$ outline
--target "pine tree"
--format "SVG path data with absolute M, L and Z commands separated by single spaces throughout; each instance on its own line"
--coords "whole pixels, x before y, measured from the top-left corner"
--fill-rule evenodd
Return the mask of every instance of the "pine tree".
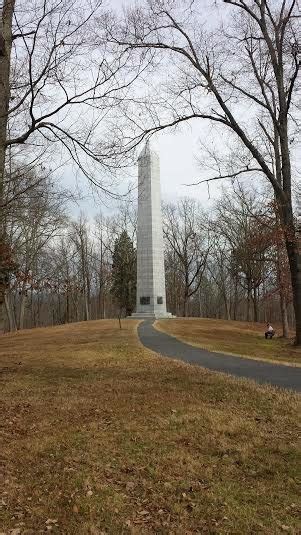
M 136 262 L 136 251 L 130 238 L 126 231 L 123 231 L 119 237 L 115 241 L 113 257 L 112 278 L 112 282 L 111 291 L 119 304 L 120 310 L 124 309 L 126 311 L 126 315 L 131 315 L 135 307 L 136 297 Z

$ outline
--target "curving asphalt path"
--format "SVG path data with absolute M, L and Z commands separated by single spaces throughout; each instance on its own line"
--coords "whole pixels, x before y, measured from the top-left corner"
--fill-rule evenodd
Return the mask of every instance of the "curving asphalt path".
M 281 365 L 239 357 L 234 357 L 230 355 L 212 352 L 195 347 L 180 341 L 173 337 L 159 331 L 153 327 L 154 320 L 146 320 L 139 324 L 138 329 L 138 335 L 143 345 L 148 348 L 164 356 L 178 359 L 186 362 L 204 367 L 208 369 L 254 380 L 259 383 L 272 385 L 301 392 L 301 368 L 291 366 Z

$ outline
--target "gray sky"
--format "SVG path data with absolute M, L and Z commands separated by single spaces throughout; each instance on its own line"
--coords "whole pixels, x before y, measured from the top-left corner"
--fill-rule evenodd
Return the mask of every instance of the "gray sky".
M 213 199 L 219 196 L 222 184 L 218 181 L 210 184 L 210 200 L 208 196 L 208 188 L 207 184 L 191 187 L 185 186 L 209 175 L 197 164 L 196 157 L 199 152 L 198 142 L 200 137 L 205 136 L 208 125 L 202 121 L 195 121 L 178 128 L 176 131 L 165 131 L 160 133 L 152 140 L 151 145 L 159 155 L 160 159 L 162 201 L 174 201 L 178 198 L 185 196 L 196 198 L 206 207 L 211 203 Z M 85 198 L 73 209 L 75 215 L 82 210 L 91 215 L 96 213 L 100 210 L 107 211 L 106 205 L 110 206 L 111 210 L 114 210 L 114 203 L 104 199 L 104 207 L 97 197 L 93 198 L 85 177 L 79 179 L 80 188 Z M 212 0 L 203 0 L 206 8 L 206 23 L 213 25 L 216 20 L 216 4 L 213 13 L 212 4 Z M 109 7 L 118 11 L 125 7 L 133 4 L 132 0 L 112 0 L 106 3 Z M 72 184 L 74 172 L 71 168 L 66 170 L 64 174 L 66 183 Z M 137 182 L 137 168 L 134 172 Z
M 178 198 L 187 196 L 198 199 L 206 209 L 216 197 L 220 196 L 222 181 L 210 182 L 209 197 L 207 184 L 203 184 L 190 187 L 185 184 L 193 183 L 200 179 L 208 176 L 208 172 L 203 170 L 197 163 L 198 145 L 201 129 L 206 129 L 206 125 L 201 121 L 195 121 L 195 124 L 188 124 L 175 132 L 168 132 L 160 133 L 156 138 L 152 138 L 151 147 L 159 154 L 160 160 L 161 184 L 162 200 L 166 202 L 174 202 Z M 80 189 L 86 199 L 80 200 L 73 210 L 75 214 L 79 213 L 81 210 L 92 215 L 100 211 L 108 212 L 115 209 L 116 203 L 104 198 L 103 203 L 96 196 L 91 193 L 87 180 L 84 177 L 78 181 Z M 70 167 L 65 173 L 65 181 L 70 184 L 74 180 L 73 175 L 73 171 Z M 134 174 L 134 179 L 138 180 L 138 167 L 134 170 L 130 172 Z M 137 193 L 133 191 L 133 197 Z M 227 182 L 223 181 L 224 186 Z
M 162 200 L 166 202 L 173 202 L 182 197 L 190 197 L 198 199 L 207 208 L 220 194 L 222 182 L 225 186 L 225 181 L 210 182 L 209 195 L 207 183 L 196 186 L 187 186 L 209 176 L 208 171 L 198 164 L 196 156 L 200 156 L 199 139 L 209 132 L 208 124 L 201 120 L 197 120 L 181 126 L 175 131 L 167 131 L 161 132 L 151 139 L 151 148 L 156 151 L 160 158 L 160 167 Z M 65 169 L 64 178 L 64 184 L 71 186 L 76 184 L 83 197 L 72 209 L 75 215 L 82 211 L 92 215 L 100 211 L 114 211 L 117 203 L 105 198 L 100 199 L 91 191 L 87 179 L 81 176 L 73 165 Z M 138 167 L 128 171 L 128 180 L 138 185 Z M 138 191 L 133 191 L 132 196 L 136 196 Z M 126 172 L 124 175 L 127 181 Z
M 201 155 L 199 143 L 199 139 L 209 139 L 211 130 L 209 124 L 201 120 L 195 120 L 180 127 L 175 131 L 165 131 L 157 134 L 156 138 L 152 138 L 152 146 L 160 156 L 162 201 L 175 201 L 179 198 L 185 196 L 199 200 L 205 208 L 211 207 L 212 201 L 220 196 L 222 188 L 227 185 L 227 180 L 210 182 L 209 189 L 206 183 L 197 186 L 189 187 L 185 184 L 193 183 L 208 177 L 208 170 L 197 162 L 197 156 Z M 106 212 L 113 211 L 116 206 L 112 201 L 104 198 L 104 206 L 97 198 L 92 196 L 86 178 L 80 178 L 80 187 L 85 197 L 74 210 L 75 214 L 82 210 L 92 216 L 100 210 Z M 218 21 L 217 13 L 219 4 L 211 0 L 202 0 L 206 17 L 206 24 L 214 28 Z M 123 6 L 133 5 L 133 0 L 108 0 L 107 5 L 113 9 L 121 10 Z M 65 173 L 65 180 L 70 183 L 72 179 L 73 172 L 69 169 Z M 223 137 L 213 139 L 223 148 L 225 136 L 223 132 Z M 132 172 L 137 185 L 137 168 Z M 243 115 L 248 116 L 248 110 L 242 109 Z M 224 18 L 224 11 L 218 14 Z M 123 176 L 126 180 L 126 172 Z

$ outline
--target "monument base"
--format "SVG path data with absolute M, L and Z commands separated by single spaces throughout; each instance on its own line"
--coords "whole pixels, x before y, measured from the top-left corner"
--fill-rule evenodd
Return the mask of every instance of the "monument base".
M 154 319 L 152 320 L 159 319 L 167 319 L 176 318 L 172 314 L 167 312 L 165 313 L 141 313 L 137 312 L 132 314 L 132 315 L 127 317 L 127 319 L 145 319 L 143 320 L 150 319 Z

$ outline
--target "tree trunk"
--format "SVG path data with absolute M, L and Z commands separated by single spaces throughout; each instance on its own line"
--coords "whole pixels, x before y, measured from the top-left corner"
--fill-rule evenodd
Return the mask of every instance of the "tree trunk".
M 226 318 L 227 320 L 231 320 L 231 318 L 229 302 L 225 287 L 223 287 L 222 292 L 222 294 L 224 302 L 225 310 L 226 314 Z
M 257 288 L 254 288 L 253 293 L 253 302 L 254 318 L 254 322 L 258 322 L 258 303 L 257 292 Z
M 247 322 L 251 321 L 250 320 L 250 312 L 251 296 L 251 290 L 249 286 L 248 285 L 247 296 Z
M 199 287 L 198 294 L 198 305 L 199 309 L 198 311 L 199 317 L 202 317 L 203 313 L 202 304 L 202 302 L 201 287 Z
M 78 322 L 79 320 L 79 305 L 80 307 L 78 300 L 76 300 L 75 305 L 75 322 Z
M 229 299 L 225 298 L 225 306 L 226 314 L 226 318 L 229 322 L 231 319 L 230 309 L 229 305 L 228 300 Z
M 8 320 L 9 326 L 9 332 L 12 332 L 16 331 L 16 327 L 14 319 L 13 312 L 11 307 L 11 303 L 9 297 L 9 295 L 6 291 L 4 296 L 5 302 L 5 304 L 6 312 Z
M 89 300 L 87 291 L 85 288 L 84 293 L 84 297 L 85 315 L 85 321 L 89 321 L 90 317 L 89 312 Z
M 70 321 L 70 303 L 69 288 L 67 288 L 66 295 L 66 323 L 69 323 Z
M 19 317 L 19 322 L 18 329 L 21 330 L 24 328 L 24 320 L 25 312 L 26 298 L 27 296 L 25 295 L 27 294 L 22 291 L 21 296 L 20 306 Z
M 234 322 L 235 321 L 237 320 L 237 313 L 238 295 L 238 284 L 237 277 L 235 277 L 234 295 L 233 315 Z
M 289 261 L 291 276 L 292 287 L 293 295 L 293 302 L 295 315 L 296 333 L 296 344 L 301 346 L 301 256 L 298 250 L 298 244 L 290 240 L 286 240 L 286 245 Z
M 289 328 L 288 321 L 287 306 L 286 291 L 281 260 L 282 251 L 280 246 L 281 245 L 277 244 L 277 275 L 279 291 L 281 316 L 283 336 L 285 338 L 289 338 Z
M 104 291 L 103 278 L 104 280 L 103 271 L 103 241 L 102 232 L 101 230 L 100 250 L 100 263 L 99 284 L 99 316 L 102 320 L 104 317 Z
M 103 319 L 103 299 L 102 284 L 100 279 L 99 284 L 98 302 L 98 317 L 101 319 Z
M 282 226 L 285 238 L 285 243 L 290 269 L 291 281 L 293 297 L 293 302 L 295 317 L 296 337 L 295 339 L 296 345 L 301 345 L 301 256 L 300 252 L 301 248 L 301 237 L 298 227 L 296 230 L 292 208 L 291 195 L 284 197 L 278 197 L 277 199 Z M 285 177 L 283 169 L 283 175 L 285 178 L 287 183 L 290 184 L 290 168 L 286 172 L 287 176 Z
M 283 72 L 283 65 L 282 65 L 278 72 L 278 77 L 277 82 L 279 98 L 279 136 L 281 151 L 281 165 L 283 192 L 281 196 L 275 192 L 278 203 L 281 221 L 283 228 L 290 269 L 296 329 L 296 344 L 301 346 L 301 266 L 300 243 L 300 236 L 299 229 L 296 230 L 293 212 L 291 190 L 292 184 L 290 152 L 288 133 L 288 109 L 284 84 Z
M 15 0 L 4 0 L 0 14 L 0 40 L 1 44 L 0 59 L 0 204 L 2 206 L 4 190 L 5 160 L 8 115 L 10 92 L 10 64 L 12 40 L 12 23 Z M 0 257 L 0 332 L 4 332 L 5 312 L 5 300 L 6 278 L 5 266 L 3 266 Z M 0 206 L 0 246 L 5 243 L 5 233 L 3 211 Z
M 34 308 L 33 293 L 33 287 L 31 287 L 30 296 L 30 306 L 31 324 L 30 326 L 31 328 L 36 327 L 35 322 L 35 312 Z
M 283 290 L 280 290 L 280 299 L 281 317 L 282 325 L 283 337 L 288 339 L 289 335 L 289 329 L 288 320 L 287 305 L 286 298 L 284 294 Z
M 40 292 L 38 292 L 37 297 L 37 310 L 35 320 L 35 327 L 40 326 L 41 322 L 41 301 Z

